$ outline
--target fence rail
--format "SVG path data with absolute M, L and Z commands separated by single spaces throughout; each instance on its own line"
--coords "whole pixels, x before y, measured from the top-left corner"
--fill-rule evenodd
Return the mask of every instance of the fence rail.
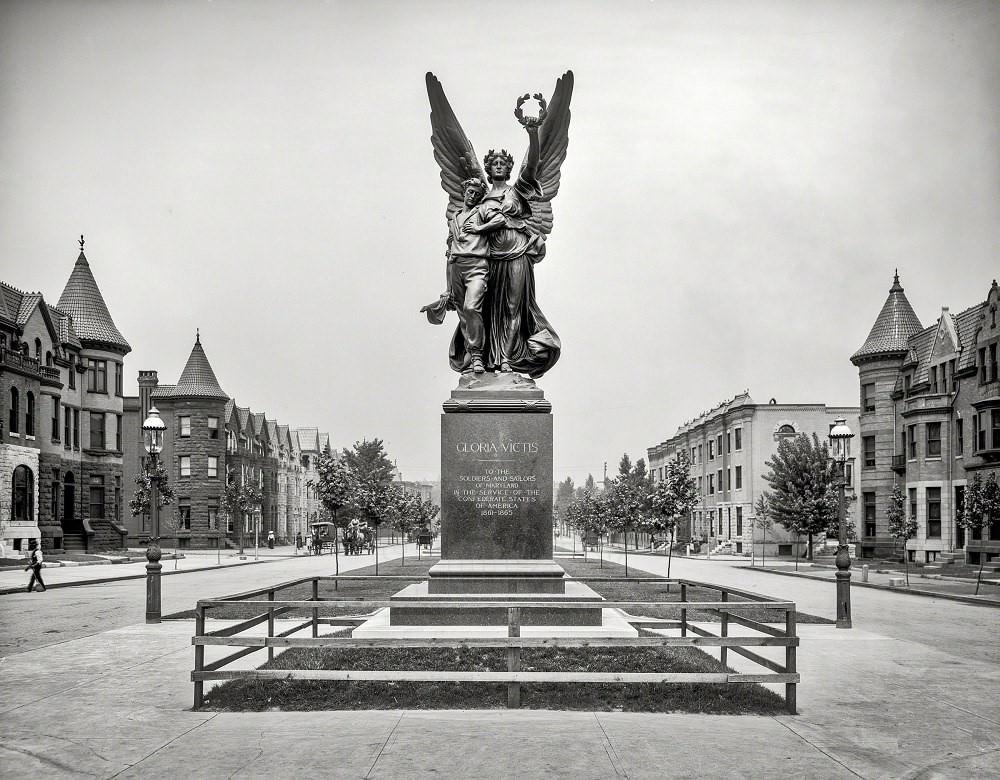
M 780 601 L 744 591 L 691 580 L 650 577 L 591 577 L 566 579 L 581 582 L 647 582 L 679 587 L 679 601 L 577 601 L 557 603 L 502 599 L 421 602 L 422 606 L 473 609 L 507 608 L 507 637 L 450 638 L 356 638 L 337 635 L 319 636 L 319 625 L 355 627 L 365 622 L 373 610 L 390 605 L 387 599 L 319 598 L 320 582 L 371 580 L 402 580 L 413 581 L 414 577 L 345 575 L 333 577 L 308 577 L 221 598 L 199 600 L 196 609 L 196 630 L 191 642 L 194 647 L 194 710 L 204 706 L 204 682 L 237 679 L 482 682 L 507 683 L 507 706 L 519 708 L 521 683 L 707 683 L 718 684 L 767 683 L 784 685 L 786 710 L 796 713 L 796 691 L 800 678 L 796 668 L 796 608 L 794 602 Z M 372 648 L 506 648 L 507 671 L 353 670 L 258 669 L 236 670 L 223 668 L 252 653 L 266 649 L 269 662 L 276 651 L 296 647 L 357 649 Z M 729 651 L 763 668 L 765 672 L 748 674 L 731 671 L 703 673 L 520 671 L 522 649 L 571 647 L 676 647 L 719 648 L 720 662 L 727 667 Z M 679 610 L 679 619 L 623 615 L 634 628 L 679 631 L 679 635 L 667 636 L 550 638 L 521 636 L 521 609 L 533 607 L 552 609 L 610 608 L 619 610 L 656 608 Z M 208 611 L 236 604 L 262 609 L 259 615 L 212 631 L 205 631 Z M 762 608 L 784 613 L 783 629 L 736 613 Z M 275 634 L 275 619 L 295 609 L 312 611 L 309 618 Z M 690 610 L 708 611 L 719 616 L 719 634 L 687 618 Z M 277 600 L 276 593 L 305 584 L 311 585 L 311 599 Z M 688 601 L 688 590 L 695 587 L 719 593 L 717 601 Z M 369 614 L 319 617 L 322 608 L 345 608 L 369 610 Z M 238 647 L 233 653 L 206 664 L 205 647 Z M 764 647 L 785 647 L 783 664 L 748 649 Z M 240 636 L 243 632 L 266 623 L 267 636 Z M 757 635 L 730 635 L 731 623 L 753 631 Z M 311 637 L 291 636 L 309 629 Z M 730 595 L 744 600 L 731 602 Z

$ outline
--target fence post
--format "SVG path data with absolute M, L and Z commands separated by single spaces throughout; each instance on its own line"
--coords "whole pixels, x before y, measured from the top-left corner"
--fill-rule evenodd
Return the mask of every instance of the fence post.
M 687 637 L 687 608 L 682 608 L 680 612 L 681 620 L 681 637 Z M 687 602 L 687 582 L 681 582 L 681 592 L 680 601 L 683 603 Z
M 204 682 L 201 680 L 194 680 L 194 686 L 193 709 L 197 711 L 202 707 L 204 699 Z M 205 607 L 199 604 L 196 608 L 196 624 L 195 633 L 196 637 L 202 637 L 205 633 Z M 197 674 L 203 671 L 204 663 L 204 645 L 196 644 L 194 650 L 194 670 Z
M 312 637 L 314 638 L 318 637 L 318 616 L 319 612 L 318 607 L 314 607 L 312 611 Z M 313 578 L 312 583 L 312 599 L 314 602 L 319 600 L 318 597 L 318 578 Z
M 796 699 L 797 685 L 794 683 L 786 683 L 785 689 L 786 707 L 789 714 L 796 714 L 797 704 Z M 785 673 L 795 673 L 797 670 L 796 657 L 796 647 L 791 645 L 786 646 L 785 661 Z M 791 638 L 795 637 L 797 631 L 796 622 L 796 611 L 794 607 L 791 609 L 786 610 L 786 637 Z
M 269 606 L 268 611 L 268 620 L 267 624 L 268 628 L 268 638 L 270 639 L 274 637 L 274 610 L 273 606 Z M 273 645 L 269 645 L 268 650 L 268 661 L 271 662 L 274 658 L 274 649 Z M 275 595 L 275 591 L 273 589 L 268 591 L 267 596 L 268 601 L 273 603 Z
M 520 637 L 520 607 L 508 607 L 508 637 Z M 507 708 L 517 709 L 520 707 L 520 683 L 513 682 L 508 684 L 507 697 Z M 508 671 L 513 672 L 521 671 L 521 648 L 510 647 L 507 652 Z
M 728 637 L 728 612 L 723 611 L 721 614 L 721 637 Z M 728 648 L 724 646 L 721 647 L 720 659 L 723 666 L 727 665 L 728 657 Z M 728 602 L 728 592 L 724 588 L 721 592 L 721 602 Z

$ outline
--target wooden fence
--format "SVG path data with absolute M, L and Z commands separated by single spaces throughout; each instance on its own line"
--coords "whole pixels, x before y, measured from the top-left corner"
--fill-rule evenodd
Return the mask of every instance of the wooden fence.
M 357 627 L 366 621 L 371 614 L 321 618 L 319 604 L 370 610 L 389 606 L 388 599 L 319 599 L 320 583 L 356 580 L 415 580 L 404 576 L 346 576 L 307 577 L 256 590 L 197 602 L 192 679 L 195 711 L 204 705 L 204 681 L 246 678 L 293 680 L 492 682 L 507 683 L 508 707 L 519 708 L 521 683 L 745 683 L 784 684 L 787 712 L 796 714 L 796 687 L 800 680 L 796 667 L 796 608 L 793 602 L 779 601 L 745 591 L 690 580 L 653 577 L 568 577 L 566 581 L 652 583 L 679 588 L 679 601 L 574 601 L 560 604 L 506 600 L 432 601 L 420 602 L 427 608 L 507 609 L 507 637 L 445 638 L 357 638 L 342 636 L 319 636 L 319 626 Z M 374 671 L 281 669 L 223 670 L 226 665 L 265 648 L 270 662 L 276 650 L 296 647 L 357 648 L 454 648 L 497 647 L 506 649 L 507 670 L 482 672 L 411 670 Z M 723 666 L 727 666 L 730 651 L 765 669 L 761 673 L 713 672 L 678 673 L 521 671 L 521 650 L 525 648 L 585 647 L 718 647 Z M 628 610 L 667 607 L 680 611 L 679 620 L 625 615 L 627 622 L 638 629 L 679 629 L 679 636 L 545 638 L 520 636 L 522 608 L 557 609 L 594 608 Z M 237 604 L 261 608 L 260 614 L 224 628 L 206 632 L 206 619 L 210 610 Z M 762 607 L 784 613 L 783 628 L 736 613 Z M 311 617 L 275 634 L 275 619 L 295 609 L 311 609 Z M 312 596 L 307 600 L 277 600 L 277 592 L 309 583 Z M 713 633 L 703 621 L 689 621 L 688 612 L 695 610 L 719 615 L 719 633 Z M 226 646 L 240 649 L 209 663 L 204 662 L 206 646 Z M 719 593 L 718 601 L 688 601 L 688 590 L 697 587 Z M 748 648 L 784 647 L 784 663 L 773 661 Z M 239 636 L 243 633 L 266 622 L 267 636 Z M 731 635 L 730 628 L 734 624 L 753 631 L 755 635 Z M 309 629 L 311 637 L 291 636 Z

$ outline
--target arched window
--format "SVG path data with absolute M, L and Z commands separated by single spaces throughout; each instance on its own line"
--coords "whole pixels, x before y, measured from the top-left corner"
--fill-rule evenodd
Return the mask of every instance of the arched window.
M 25 434 L 28 436 L 35 436 L 35 399 L 33 393 L 28 391 L 26 396 Z
M 19 433 L 19 393 L 17 387 L 10 387 L 10 394 L 9 414 L 8 429 L 10 433 Z
M 41 350 L 42 344 L 40 339 L 38 338 L 34 339 L 35 350 L 35 358 L 41 360 Z
M 796 432 L 793 426 L 789 424 L 784 424 L 778 429 L 777 433 L 780 435 L 794 435 Z
M 18 522 L 34 522 L 34 477 L 32 472 L 26 465 L 19 465 L 14 470 L 13 475 L 12 506 L 11 519 Z
M 45 364 L 46 366 L 51 367 L 53 358 L 51 350 L 46 352 Z

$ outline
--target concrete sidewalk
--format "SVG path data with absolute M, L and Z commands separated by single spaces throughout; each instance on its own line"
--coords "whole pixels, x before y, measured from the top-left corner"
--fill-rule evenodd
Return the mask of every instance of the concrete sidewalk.
M 997 612 L 984 607 L 871 591 L 859 595 L 854 629 L 845 632 L 826 625 L 801 625 L 799 715 L 774 717 L 528 711 L 231 713 L 191 712 L 192 621 L 134 625 L 6 656 L 0 664 L 0 777 L 157 777 L 180 771 L 189 777 L 274 777 L 397 778 L 446 777 L 607 778 L 612 777 L 961 778 L 997 776 L 1000 769 L 1000 675 L 996 646 Z M 833 609 L 830 583 L 749 572 L 725 564 L 677 563 L 672 574 L 745 586 L 766 577 L 768 595 L 796 600 L 802 610 L 818 614 Z M 891 617 L 910 611 L 923 621 L 937 618 L 951 634 L 963 625 L 968 636 L 953 635 L 952 642 L 923 642 L 908 623 Z M 660 561 L 630 555 L 630 566 L 660 574 Z M 266 582 L 267 566 L 257 576 Z

